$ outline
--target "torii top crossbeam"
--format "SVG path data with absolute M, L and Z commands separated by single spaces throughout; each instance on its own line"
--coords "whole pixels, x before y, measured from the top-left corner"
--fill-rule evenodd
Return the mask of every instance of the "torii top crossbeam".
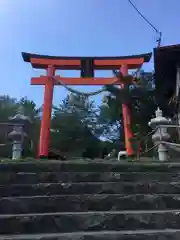
M 53 66 L 56 70 L 81 70 L 81 78 L 67 78 L 56 76 L 58 80 L 58 78 L 66 84 L 69 85 L 108 85 L 114 82 L 114 78 L 94 78 L 94 70 L 119 70 L 123 65 L 127 65 L 127 69 L 136 69 L 142 66 L 143 62 L 149 62 L 151 57 L 151 53 L 147 53 L 145 54 L 128 56 L 114 57 L 63 57 L 42 55 L 27 53 L 22 52 L 22 55 L 25 62 L 31 63 L 32 67 L 38 69 L 48 69 L 49 66 Z M 37 78 L 36 77 L 31 79 L 31 85 L 42 85 L 46 84 L 47 80 L 47 76 L 41 76 Z M 59 83 L 57 82 L 53 85 L 58 85 Z

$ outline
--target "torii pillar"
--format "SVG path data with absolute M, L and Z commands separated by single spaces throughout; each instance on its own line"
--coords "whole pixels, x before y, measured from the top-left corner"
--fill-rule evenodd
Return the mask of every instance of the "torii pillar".
M 44 99 L 42 115 L 41 126 L 40 131 L 39 150 L 39 157 L 47 157 L 49 148 L 50 134 L 51 120 L 52 106 L 53 96 L 54 84 L 52 80 L 52 78 L 55 74 L 55 70 L 54 66 L 50 65 L 49 67 L 48 65 L 47 74 L 48 78 L 46 84 L 45 83 L 44 95 Z
M 45 87 L 43 109 L 41 124 L 39 147 L 39 157 L 48 157 L 49 144 L 50 138 L 50 132 L 51 116 L 53 95 L 53 91 L 54 85 L 61 85 L 60 81 L 65 83 L 67 85 L 87 85 L 85 86 L 94 85 L 110 85 L 115 84 L 124 87 L 123 83 L 123 79 L 119 79 L 119 82 L 115 77 L 107 78 L 94 78 L 94 70 L 120 70 L 124 75 L 128 75 L 128 69 L 136 69 L 142 66 L 143 63 L 149 61 L 151 57 L 151 53 L 144 54 L 131 56 L 115 57 L 57 57 L 26 53 L 22 53 L 23 58 L 25 62 L 30 62 L 33 68 L 43 69 L 47 69 L 47 76 L 35 77 L 31 79 L 31 85 L 44 85 Z M 132 156 L 134 154 L 131 141 L 130 140 L 133 136 L 131 128 L 131 115 L 129 107 L 126 103 L 122 105 L 123 116 L 123 120 L 125 135 L 125 143 L 126 149 L 128 156 Z M 77 78 L 66 78 L 59 76 L 55 76 L 55 69 L 66 70 L 81 70 L 81 77 Z M 56 80 L 55 82 L 53 79 L 54 75 Z
M 131 138 L 132 140 L 133 134 L 131 127 L 131 113 L 128 105 L 126 104 L 122 104 L 122 112 L 124 128 L 125 142 L 126 149 L 128 156 L 132 156 L 134 155 L 134 151 L 132 147 L 132 144 L 130 140 Z M 128 66 L 129 65 L 125 64 L 121 66 L 120 70 L 123 75 L 127 75 L 128 73 Z M 124 86 L 125 85 L 121 83 L 120 85 L 122 89 Z

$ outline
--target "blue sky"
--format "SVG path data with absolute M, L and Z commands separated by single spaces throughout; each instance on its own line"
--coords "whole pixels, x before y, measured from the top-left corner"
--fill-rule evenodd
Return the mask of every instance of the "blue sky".
M 0 0 L 0 64 L 1 80 L 0 94 L 7 94 L 17 98 L 24 96 L 34 100 L 40 106 L 43 101 L 43 86 L 30 86 L 30 77 L 44 73 L 41 71 L 33 70 L 28 63 L 23 62 L 21 55 L 22 51 L 27 52 L 60 56 L 110 56 L 138 54 L 146 52 L 151 52 L 155 44 L 156 35 L 152 30 L 140 17 L 134 10 L 127 0 Z M 132 0 L 136 5 L 153 23 L 163 34 L 162 44 L 164 45 L 180 43 L 180 32 L 178 28 L 180 21 L 180 13 L 179 15 L 180 4 L 180 0 Z M 62 87 L 56 87 L 54 95 L 54 104 L 58 104 L 63 99 L 67 93 Z M 80 87 L 81 90 L 87 91 L 91 91 L 98 88 L 90 87 Z M 146 64 L 145 69 L 150 70 L 154 67 L 152 61 L 148 64 Z M 69 72 L 68 75 L 77 76 L 77 73 Z M 101 96 L 95 98 L 99 103 Z M 105 73 L 99 73 L 100 77 Z

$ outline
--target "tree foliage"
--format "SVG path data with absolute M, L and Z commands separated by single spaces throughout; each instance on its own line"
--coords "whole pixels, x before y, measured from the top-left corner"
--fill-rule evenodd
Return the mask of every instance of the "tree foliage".
M 67 97 L 58 107 L 54 108 L 51 131 L 52 140 L 51 141 L 51 146 L 64 152 L 68 155 L 81 156 L 83 151 L 90 146 L 94 145 L 94 150 L 97 145 L 100 142 L 95 133 L 96 119 L 96 109 L 93 102 L 89 101 L 85 101 L 81 103 L 81 107 L 74 102 L 69 103 Z M 76 95 L 75 98 L 76 100 Z
M 129 108 L 131 113 L 131 120 L 133 133 L 136 138 L 140 139 L 147 134 L 150 130 L 148 126 L 148 122 L 153 116 L 157 107 L 153 77 L 152 73 L 148 73 L 141 72 L 141 76 L 136 83 L 130 84 L 130 82 L 124 82 L 124 88 L 120 88 L 115 86 L 107 86 L 108 95 L 105 97 L 104 102 L 105 104 L 101 106 L 100 121 L 104 127 L 104 134 L 116 142 L 124 141 L 123 121 L 122 114 L 122 104 L 126 104 Z

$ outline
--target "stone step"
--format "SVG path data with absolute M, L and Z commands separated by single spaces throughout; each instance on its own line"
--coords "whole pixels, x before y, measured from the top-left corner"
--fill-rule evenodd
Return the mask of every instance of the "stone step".
M 145 195 L 141 194 L 131 195 L 122 195 L 118 194 L 112 195 L 99 194 L 93 195 L 69 195 L 47 196 L 21 197 L 16 197 L 0 198 L 0 214 L 10 214 L 41 213 L 64 212 L 72 212 L 103 211 L 107 211 L 136 210 L 163 210 L 180 209 L 180 195 Z
M 145 163 L 129 162 L 127 163 L 115 161 L 76 161 L 78 160 L 70 161 L 40 161 L 36 160 L 38 161 L 27 162 L 23 162 L 1 163 L 0 166 L 0 171 L 3 172 L 9 172 L 7 171 L 14 172 L 50 172 L 54 171 L 63 172 L 148 172 L 154 172 L 152 171 L 159 172 L 179 172 L 180 168 L 180 163 L 153 163 L 149 162 Z
M 1 185 L 0 188 L 0 197 L 17 196 L 26 196 L 47 195 L 70 194 L 128 194 L 180 194 L 180 182 L 155 182 L 153 183 L 141 182 L 91 182 L 69 183 L 51 183 L 29 184 L 23 184 Z
M 1 172 L 0 175 L 0 185 L 11 184 L 27 184 L 47 183 L 69 182 L 100 182 L 107 181 L 112 182 L 119 181 L 117 182 L 127 181 L 125 182 L 134 181 L 149 181 L 153 182 L 158 181 L 164 181 L 169 182 L 176 181 L 180 181 L 180 174 L 179 172 L 175 173 L 157 172 L 101 172 L 103 173 L 97 172 L 70 172 L 72 173 L 66 172 L 12 172 Z
M 146 211 L 120 212 L 87 212 L 83 213 L 81 212 L 73 213 L 69 212 L 63 213 L 35 214 L 7 215 L 0 215 L 0 234 L 25 234 L 48 233 L 68 233 L 83 231 L 100 231 L 107 230 L 111 231 L 134 230 L 152 230 L 171 229 L 180 229 L 180 210 L 170 211 L 157 211 Z
M 155 230 L 127 231 L 110 231 L 86 232 L 66 233 L 62 233 L 36 234 L 8 235 L 4 235 L 0 236 L 0 240 L 83 240 L 135 240 L 179 240 L 180 238 L 180 230 L 178 229 L 165 229 L 161 230 Z

